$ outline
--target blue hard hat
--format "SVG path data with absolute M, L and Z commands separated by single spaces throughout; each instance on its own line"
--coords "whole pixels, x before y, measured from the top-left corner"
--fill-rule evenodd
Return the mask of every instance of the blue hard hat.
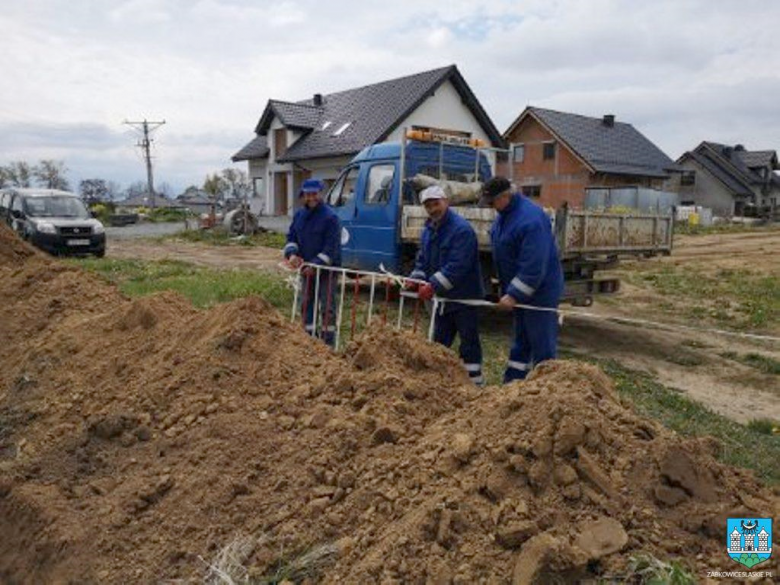
M 308 179 L 303 182 L 301 189 L 301 193 L 317 193 L 322 191 L 325 189 L 325 185 L 323 181 L 319 179 Z

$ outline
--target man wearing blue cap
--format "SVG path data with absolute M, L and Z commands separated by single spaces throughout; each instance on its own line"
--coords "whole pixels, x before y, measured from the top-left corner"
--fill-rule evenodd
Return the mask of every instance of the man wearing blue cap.
M 337 273 L 329 270 L 317 270 L 314 266 L 336 267 L 341 265 L 341 229 L 338 217 L 324 202 L 322 196 L 325 185 L 320 179 L 307 179 L 302 186 L 303 207 L 296 212 L 287 235 L 287 242 L 282 252 L 286 260 L 294 269 L 305 265 L 301 272 L 303 285 L 300 296 L 301 307 L 305 310 L 305 328 L 310 335 L 316 335 L 319 329 L 319 335 L 327 345 L 334 346 L 336 325 L 333 308 L 336 304 L 337 286 Z M 314 299 L 317 279 L 319 283 L 319 299 Z M 317 307 L 318 323 L 314 322 L 315 305 Z M 314 277 L 319 272 L 319 279 Z
M 422 235 L 420 249 L 410 278 L 425 281 L 418 289 L 418 297 L 424 300 L 431 300 L 435 294 L 445 299 L 482 300 L 484 293 L 478 251 L 478 243 L 476 233 L 469 223 L 459 215 L 450 210 L 447 195 L 439 185 L 432 185 L 421 192 L 420 199 L 429 217 Z M 478 385 L 483 385 L 482 366 L 482 352 L 478 328 L 478 313 L 476 307 L 456 302 L 446 302 L 441 314 L 435 315 L 434 340 L 448 347 L 453 344 L 456 334 L 460 336 L 460 356 L 472 382 Z

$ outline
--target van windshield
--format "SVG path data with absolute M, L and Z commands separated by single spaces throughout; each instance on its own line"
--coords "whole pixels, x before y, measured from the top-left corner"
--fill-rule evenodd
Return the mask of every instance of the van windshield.
M 29 197 L 25 199 L 24 207 L 26 215 L 33 217 L 56 217 L 86 219 L 91 217 L 83 202 L 75 197 L 59 196 L 51 196 L 49 197 Z

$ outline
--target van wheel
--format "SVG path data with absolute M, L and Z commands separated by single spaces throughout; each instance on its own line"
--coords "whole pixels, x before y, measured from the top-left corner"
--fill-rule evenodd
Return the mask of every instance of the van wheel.
M 101 258 L 105 257 L 106 251 L 107 250 L 103 249 L 95 253 L 95 257 L 97 258 Z

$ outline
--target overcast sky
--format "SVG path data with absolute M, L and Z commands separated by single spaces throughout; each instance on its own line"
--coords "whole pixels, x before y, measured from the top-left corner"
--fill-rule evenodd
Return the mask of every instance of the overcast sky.
M 154 136 L 155 183 L 169 183 L 177 193 L 189 184 L 201 184 L 206 174 L 231 165 L 230 157 L 248 141 L 268 98 L 298 100 L 455 63 L 502 133 L 527 104 L 595 116 L 613 112 L 619 120 L 630 122 L 674 159 L 704 139 L 745 145 L 749 149 L 780 149 L 780 1 L 769 0 L 620 1 L 616 0 L 440 1 L 350 2 L 211 0 L 1 0 L 3 90 L 0 94 L 0 165 L 15 160 L 63 159 L 71 182 L 97 177 L 126 184 L 146 178 L 140 151 L 133 146 L 138 137 L 123 120 L 166 120 Z

